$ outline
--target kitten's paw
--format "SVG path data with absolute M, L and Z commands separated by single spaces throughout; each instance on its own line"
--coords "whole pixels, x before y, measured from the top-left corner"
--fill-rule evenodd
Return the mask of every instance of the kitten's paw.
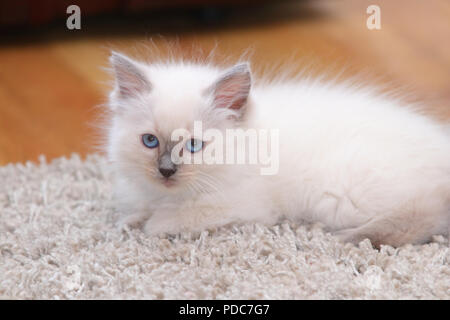
M 151 219 L 146 222 L 144 226 L 143 231 L 147 236 L 157 236 L 157 235 L 161 236 L 175 234 L 181 231 L 175 226 L 175 224 L 165 220 L 160 220 L 156 221 Z
M 146 219 L 147 221 L 147 216 L 142 214 L 130 214 L 132 215 L 127 215 L 122 217 L 116 222 L 116 226 L 121 230 L 127 229 L 130 228 L 141 228 Z
M 346 243 L 350 243 L 356 246 L 357 246 L 362 242 L 367 239 L 369 240 L 373 247 L 379 249 L 381 244 L 374 237 L 357 228 L 353 228 L 351 229 L 346 229 L 335 232 L 334 234 L 338 239 L 341 243 L 345 244 Z
M 340 230 L 333 233 L 341 243 L 351 243 L 355 245 L 357 245 L 367 237 L 358 232 L 356 229 L 342 229 L 344 230 Z

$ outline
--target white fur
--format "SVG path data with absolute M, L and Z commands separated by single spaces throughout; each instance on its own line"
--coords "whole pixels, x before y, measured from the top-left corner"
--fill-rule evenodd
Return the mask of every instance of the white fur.
M 110 97 L 110 106 L 113 111 L 109 130 L 108 155 L 116 175 L 116 195 L 119 209 L 125 213 L 124 223 L 132 224 L 145 221 L 144 229 L 148 234 L 175 233 L 183 230 L 198 231 L 231 223 L 258 221 L 271 224 L 284 217 L 323 223 L 345 241 L 357 242 L 367 237 L 377 244 L 384 243 L 394 245 L 427 241 L 431 235 L 448 233 L 450 219 L 450 139 L 448 128 L 420 114 L 398 100 L 377 94 L 373 91 L 344 84 L 330 84 L 309 80 L 282 80 L 260 83 L 254 80 L 241 122 L 228 117 L 234 111 L 216 110 L 204 93 L 226 71 L 210 65 L 171 62 L 167 64 L 135 64 L 141 75 L 151 84 L 151 90 L 135 93 L 134 97 L 122 99 L 117 85 Z M 204 125 L 222 130 L 229 127 L 273 129 L 280 129 L 280 171 L 275 176 L 260 176 L 257 166 L 227 165 L 182 165 L 174 175 L 174 185 L 167 187 L 163 184 L 157 168 L 158 150 L 146 149 L 138 139 L 142 133 L 153 133 L 159 138 L 162 151 L 172 131 L 179 128 L 192 129 L 193 120 L 203 120 Z M 112 60 L 116 73 L 121 71 L 120 56 L 116 54 Z

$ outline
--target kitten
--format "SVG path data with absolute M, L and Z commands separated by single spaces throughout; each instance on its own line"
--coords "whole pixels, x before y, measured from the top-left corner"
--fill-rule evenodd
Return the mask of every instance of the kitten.
M 397 246 L 407 243 L 421 243 L 429 240 L 433 234 L 448 234 L 450 219 L 450 136 L 448 128 L 416 112 L 396 100 L 377 95 L 368 89 L 356 89 L 344 84 L 339 85 L 307 80 L 286 80 L 255 84 L 247 63 L 238 64 L 226 70 L 207 64 L 176 62 L 145 64 L 114 52 L 110 59 L 116 78 L 115 87 L 109 98 L 111 120 L 108 132 L 107 153 L 115 174 L 115 192 L 119 210 L 125 214 L 122 222 L 131 225 L 145 222 L 144 231 L 150 235 L 202 230 L 232 223 L 252 221 L 273 225 L 282 217 L 323 223 L 342 240 L 356 243 L 368 237 L 375 245 L 386 244 Z M 279 130 L 277 155 L 280 166 L 275 175 L 261 175 L 262 164 L 176 164 L 176 158 L 200 152 L 208 142 L 197 139 L 193 131 L 194 121 L 201 121 L 203 130 L 215 129 L 224 134 L 227 129 Z M 181 128 L 192 134 L 174 141 L 171 133 Z M 175 146 L 181 146 L 180 150 L 173 152 Z

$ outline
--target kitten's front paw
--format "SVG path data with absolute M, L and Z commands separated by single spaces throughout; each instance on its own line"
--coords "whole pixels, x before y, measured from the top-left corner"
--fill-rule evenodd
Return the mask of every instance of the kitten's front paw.
M 116 223 L 116 226 L 121 230 L 129 228 L 140 228 L 148 217 L 145 215 L 137 213 L 138 214 L 133 214 L 124 216 L 119 219 Z
M 379 242 L 375 241 L 374 242 L 374 238 L 367 234 L 361 231 L 356 228 L 353 228 L 349 229 L 345 229 L 335 232 L 334 234 L 338 239 L 341 243 L 345 244 L 346 243 L 350 243 L 356 246 L 363 241 L 367 239 L 369 239 L 373 247 L 377 248 L 381 247 L 380 246 Z
M 150 236 L 175 234 L 180 232 L 180 230 L 172 223 L 170 221 L 162 220 L 154 221 L 157 219 L 149 219 L 145 224 L 143 230 L 146 235 Z
M 351 243 L 355 245 L 359 245 L 357 244 L 365 239 L 364 235 L 359 234 L 355 229 L 342 229 L 344 230 L 340 230 L 333 233 L 338 239 L 341 243 Z

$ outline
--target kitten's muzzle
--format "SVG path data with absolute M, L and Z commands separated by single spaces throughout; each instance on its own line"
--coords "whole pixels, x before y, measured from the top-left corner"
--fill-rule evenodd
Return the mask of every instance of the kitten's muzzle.
M 168 178 L 174 174 L 177 170 L 176 165 L 172 162 L 170 152 L 166 152 L 160 157 L 159 162 L 159 172 L 166 178 Z
M 169 168 L 171 169 L 165 168 L 161 168 L 160 166 L 159 170 L 162 175 L 167 178 L 169 178 L 171 176 L 176 172 L 176 168 Z

